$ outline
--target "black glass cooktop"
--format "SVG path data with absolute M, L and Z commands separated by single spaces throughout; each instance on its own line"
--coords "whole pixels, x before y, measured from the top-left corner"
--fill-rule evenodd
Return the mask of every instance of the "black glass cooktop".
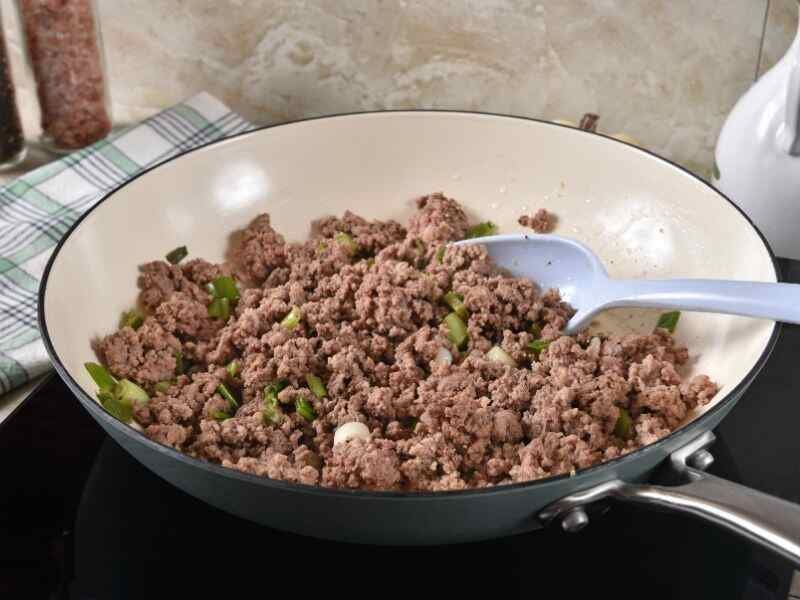
M 669 598 L 786 599 L 793 570 L 788 563 L 712 526 L 687 517 L 616 505 L 577 535 L 552 529 L 494 541 L 454 546 L 411 548 L 375 547 L 339 544 L 282 533 L 246 522 L 210 507 L 171 486 L 146 470 L 103 434 L 58 380 L 52 377 L 0 430 L 0 597 L 97 599 L 116 598 L 207 597 L 215 593 L 227 598 L 292 594 L 292 598 L 340 594 L 352 597 L 379 597 L 387 594 L 414 597 L 471 597 L 483 594 L 508 598 L 560 597 Z M 742 400 L 718 429 L 711 472 L 795 502 L 800 502 L 800 398 L 796 398 L 800 385 L 800 327 L 786 326 L 768 364 Z M 800 281 L 800 263 L 782 262 L 785 279 Z

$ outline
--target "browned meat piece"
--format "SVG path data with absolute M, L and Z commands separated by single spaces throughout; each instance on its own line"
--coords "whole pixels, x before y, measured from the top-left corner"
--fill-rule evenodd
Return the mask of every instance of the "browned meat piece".
M 243 231 L 236 234 L 229 254 L 229 258 L 237 273 L 243 280 L 257 284 L 262 282 L 276 269 L 287 266 L 286 246 L 283 237 L 272 229 L 269 215 L 263 214 L 255 218 Z
M 536 233 L 543 234 L 551 233 L 555 228 L 557 221 L 557 216 L 545 209 L 541 208 L 536 211 L 532 216 L 524 215 L 519 218 L 518 222 L 521 226 L 533 229 Z
M 420 238 L 424 242 L 444 242 L 460 240 L 466 237 L 469 226 L 467 216 L 461 207 L 453 200 L 446 197 L 441 193 L 435 193 L 418 200 L 417 205 L 419 209 L 417 213 L 410 218 L 408 230 L 409 235 Z
M 173 379 L 175 373 L 176 361 L 175 354 L 181 347 L 180 341 L 165 329 L 153 318 L 147 318 L 137 331 L 127 326 L 103 339 L 98 345 L 98 352 L 113 375 L 119 378 L 127 378 L 143 384 L 154 384 L 160 381 Z

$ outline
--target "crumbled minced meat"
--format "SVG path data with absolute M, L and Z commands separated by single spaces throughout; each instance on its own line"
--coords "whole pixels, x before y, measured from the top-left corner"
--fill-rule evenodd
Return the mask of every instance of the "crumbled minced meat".
M 557 221 L 557 216 L 543 208 L 539 208 L 534 215 L 523 215 L 519 217 L 518 222 L 521 226 L 531 228 L 537 233 L 542 234 L 551 233 L 555 228 Z
M 263 215 L 232 237 L 227 263 L 216 265 L 196 259 L 177 266 L 158 261 L 140 267 L 140 304 L 149 315 L 137 330 L 126 327 L 96 343 L 99 356 L 116 377 L 133 379 L 151 393 L 150 403 L 135 407 L 134 417 L 150 438 L 198 458 L 266 477 L 333 487 L 396 490 L 455 490 L 530 480 L 571 472 L 623 454 L 661 438 L 680 425 L 690 410 L 711 400 L 718 386 L 703 374 L 684 381 L 678 370 L 689 354 L 663 329 L 648 335 L 568 337 L 560 333 L 573 311 L 554 290 L 540 290 L 529 280 L 512 277 L 494 265 L 482 246 L 452 247 L 445 244 L 465 237 L 470 222 L 455 201 L 439 193 L 421 198 L 407 228 L 395 222 L 370 222 L 350 212 L 314 222 L 308 242 L 289 245 Z M 208 317 L 208 281 L 231 273 L 237 278 L 242 295 L 226 323 Z M 442 299 L 449 290 L 461 294 L 467 311 L 468 346 L 460 351 L 449 341 L 443 319 L 450 310 Z M 333 446 L 335 428 L 352 420 L 364 423 L 372 435 Z M 276 422 L 264 419 L 264 387 L 281 379 L 287 385 L 278 395 Z M 622 408 L 629 412 L 633 425 L 627 440 L 613 433 Z M 490 361 L 485 354 L 496 344 L 515 360 L 516 367 Z M 548 231 L 554 222 L 548 212 L 539 210 L 525 225 Z M 328 394 L 320 400 L 309 390 L 308 373 L 322 378 Z M 294 408 L 300 397 L 312 407 L 317 416 L 309 423 Z M 291 331 L 279 323 L 294 306 L 303 316 Z M 550 345 L 536 355 L 527 349 L 536 331 Z M 217 391 L 222 382 L 240 399 L 238 407 L 231 406 Z M 222 367 L 234 359 L 241 364 L 234 378 Z M 177 352 L 182 354 L 186 373 L 175 375 Z M 155 391 L 156 382 L 170 381 L 167 391 Z M 358 246 L 341 242 L 344 233 Z M 446 349 L 453 361 L 440 360 Z

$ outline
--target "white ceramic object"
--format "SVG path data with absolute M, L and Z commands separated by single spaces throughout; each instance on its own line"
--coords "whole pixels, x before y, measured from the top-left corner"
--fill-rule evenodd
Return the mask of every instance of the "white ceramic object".
M 90 212 L 67 238 L 52 264 L 42 305 L 52 346 L 70 376 L 93 398 L 95 386 L 82 364 L 95 358 L 89 341 L 116 329 L 120 315 L 136 297 L 137 265 L 161 257 L 176 246 L 187 244 L 191 256 L 222 260 L 230 232 L 244 226 L 260 212 L 270 212 L 274 228 L 291 240 L 306 239 L 311 220 L 350 209 L 366 217 L 406 221 L 414 209 L 413 199 L 439 189 L 460 201 L 474 221 L 492 219 L 503 233 L 529 232 L 517 223 L 518 217 L 546 207 L 558 216 L 557 234 L 578 239 L 595 251 L 613 278 L 717 278 L 775 282 L 776 275 L 769 249 L 741 212 L 718 193 L 688 173 L 637 148 L 576 129 L 525 119 L 465 113 L 392 112 L 364 114 L 305 121 L 254 132 L 190 153 L 153 170 L 127 184 Z M 676 336 L 693 351 L 689 372 L 707 373 L 722 384 L 718 399 L 741 383 L 767 347 L 775 326 L 773 322 L 719 314 L 685 313 Z M 659 310 L 615 309 L 598 316 L 598 327 L 611 332 L 650 332 Z
M 712 183 L 745 211 L 765 235 L 778 256 L 800 260 L 800 31 L 789 49 L 777 64 L 759 79 L 737 103 L 724 124 L 717 143 Z

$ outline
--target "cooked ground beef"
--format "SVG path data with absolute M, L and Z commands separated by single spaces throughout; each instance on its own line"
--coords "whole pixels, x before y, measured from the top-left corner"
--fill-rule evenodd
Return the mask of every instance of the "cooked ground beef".
M 395 222 L 370 222 L 348 212 L 341 218 L 326 218 L 314 223 L 308 242 L 287 244 L 263 214 L 233 238 L 228 262 L 218 266 L 197 259 L 178 266 L 156 261 L 140 267 L 140 304 L 148 314 L 139 329 L 125 327 L 97 343 L 99 355 L 114 376 L 134 380 L 152 395 L 148 404 L 135 406 L 134 417 L 150 438 L 199 458 L 258 475 L 322 486 L 374 489 L 451 490 L 531 480 L 569 472 L 624 454 L 658 439 L 680 425 L 690 409 L 710 401 L 718 388 L 703 374 L 684 381 L 676 368 L 688 361 L 688 353 L 662 328 L 648 335 L 608 336 L 565 336 L 560 333 L 573 311 L 554 290 L 540 290 L 529 280 L 512 277 L 492 263 L 483 246 L 452 247 L 446 244 L 465 237 L 469 223 L 460 205 L 440 193 L 422 197 L 407 229 Z M 229 273 L 236 276 L 242 293 L 226 323 L 208 316 L 209 281 Z M 461 294 L 469 338 L 465 348 L 456 349 L 443 318 L 451 312 L 443 297 L 448 291 Z M 336 427 L 357 420 L 370 431 L 333 446 Z M 175 376 L 177 353 L 193 366 L 188 373 Z M 292 329 L 280 322 L 296 306 L 300 322 Z M 223 382 L 239 399 L 235 408 L 219 394 Z M 320 399 L 306 376 L 319 377 L 327 391 Z M 286 386 L 275 390 L 269 410 L 264 387 L 280 382 Z M 224 367 L 235 360 L 240 367 L 233 376 Z M 624 417 L 630 417 L 630 427 L 619 429 Z M 541 351 L 528 346 L 538 338 Z
M 531 216 L 527 215 L 523 215 L 518 219 L 518 223 L 524 227 L 528 227 L 541 234 L 550 233 L 554 230 L 557 220 L 557 216 L 545 209 L 538 209 L 536 213 Z

